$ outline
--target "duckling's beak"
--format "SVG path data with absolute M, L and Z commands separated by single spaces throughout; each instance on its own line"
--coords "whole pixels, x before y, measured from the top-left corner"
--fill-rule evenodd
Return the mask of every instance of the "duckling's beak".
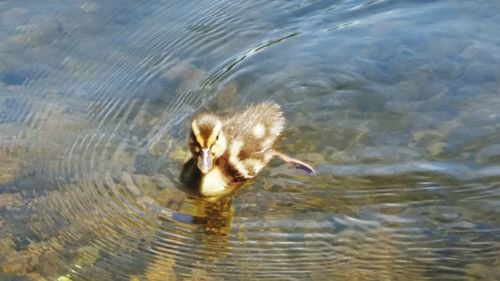
M 197 165 L 201 172 L 205 174 L 209 172 L 211 169 L 213 165 L 213 160 L 211 156 L 211 153 L 210 148 L 202 148 L 201 151 L 201 153 L 198 158 Z

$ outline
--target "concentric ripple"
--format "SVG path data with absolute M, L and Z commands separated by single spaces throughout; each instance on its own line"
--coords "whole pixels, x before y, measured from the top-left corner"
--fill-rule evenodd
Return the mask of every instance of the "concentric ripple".
M 291 1 L 99 1 L 74 0 L 62 1 L 0 1 L 0 277 L 44 280 L 424 280 L 499 279 L 500 249 L 499 201 L 500 79 L 497 68 L 500 62 L 498 3 L 457 3 L 450 1 Z M 281 104 L 289 123 L 277 148 L 316 166 L 319 175 L 311 177 L 275 161 L 233 198 L 217 201 L 186 196 L 178 180 L 181 165 L 187 158 L 186 139 L 189 118 L 200 110 L 229 111 L 270 98 Z

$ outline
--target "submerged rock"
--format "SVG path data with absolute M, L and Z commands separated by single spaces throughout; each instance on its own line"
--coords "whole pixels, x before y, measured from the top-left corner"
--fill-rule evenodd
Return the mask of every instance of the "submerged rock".
M 135 196 L 139 196 L 142 194 L 138 187 L 135 183 L 132 177 L 129 173 L 123 172 L 120 178 L 121 182 L 130 193 Z
M 0 209 L 4 208 L 9 209 L 13 207 L 22 206 L 23 204 L 22 199 L 21 201 L 21 196 L 18 194 L 6 193 L 8 194 L 0 194 Z
M 100 257 L 100 251 L 99 249 L 92 246 L 85 246 L 78 248 L 76 251 L 75 257 L 73 259 L 73 263 L 78 266 L 83 267 L 91 265 L 95 263 Z
M 55 250 L 49 250 L 42 254 L 39 259 L 40 261 L 36 268 L 36 272 L 44 276 L 49 277 L 54 277 L 54 273 L 55 274 L 67 271 L 67 266 Z
M 15 252 L 8 255 L 6 260 L 1 266 L 1 273 L 24 275 L 29 272 L 33 270 L 33 268 L 37 265 L 39 261 L 37 252 L 26 250 L 25 251 Z
M 14 244 L 11 238 L 10 237 L 6 237 L 1 239 L 0 240 L 0 257 L 8 255 L 14 252 L 15 252 Z
M 8 157 L 6 155 L 3 151 L 0 151 L 0 184 L 6 184 L 12 182 L 18 175 L 21 168 L 21 165 L 19 160 Z M 0 209 L 1 207 L 1 202 L 0 204 Z
M 65 34 L 64 28 L 62 23 L 54 17 L 46 17 L 38 20 L 32 23 L 17 26 L 16 30 L 18 33 L 10 38 L 10 41 L 23 44 L 40 45 L 51 43 L 59 37 Z
M 238 94 L 238 86 L 235 82 L 231 82 L 226 85 L 223 86 L 223 87 L 218 93 L 215 100 L 215 105 L 216 103 L 215 109 L 219 110 L 223 110 L 226 109 L 234 104 L 237 98 Z
M 89 1 L 90 2 L 87 2 L 83 3 L 80 7 L 84 12 L 89 13 L 97 11 L 99 7 L 97 3 Z
M 463 280 L 497 280 L 500 275 L 500 271 L 497 267 L 493 267 L 490 265 L 483 264 L 479 263 L 470 263 L 472 264 L 468 264 L 465 268 L 465 273 L 467 277 L 467 278 Z

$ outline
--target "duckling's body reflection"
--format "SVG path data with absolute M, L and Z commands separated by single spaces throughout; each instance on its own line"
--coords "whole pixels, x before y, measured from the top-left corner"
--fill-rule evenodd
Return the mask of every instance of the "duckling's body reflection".
M 195 197 L 187 195 L 178 206 L 177 210 L 173 212 L 158 212 L 158 228 L 149 252 L 153 254 L 142 277 L 132 277 L 131 280 L 168 280 L 177 278 L 182 273 L 192 276 L 198 276 L 205 280 L 210 280 L 210 274 L 204 269 L 193 266 L 185 267 L 186 264 L 194 265 L 203 260 L 203 264 L 215 264 L 230 253 L 229 240 L 231 236 L 233 215 L 232 196 L 214 199 Z
M 172 219 L 178 221 L 195 225 L 203 233 L 208 235 L 225 236 L 230 233 L 234 211 L 232 204 L 233 200 L 233 196 L 228 196 L 215 199 L 211 199 L 199 197 L 194 197 L 188 196 L 185 203 L 183 205 L 181 212 L 172 214 Z
M 196 202 L 197 209 L 196 213 L 200 215 L 194 218 L 193 223 L 202 226 L 205 234 L 221 236 L 225 236 L 230 233 L 232 225 L 234 210 L 232 203 L 234 197 L 230 196 L 225 197 L 216 199 L 217 200 L 209 200 L 202 198 L 196 199 L 197 203 Z

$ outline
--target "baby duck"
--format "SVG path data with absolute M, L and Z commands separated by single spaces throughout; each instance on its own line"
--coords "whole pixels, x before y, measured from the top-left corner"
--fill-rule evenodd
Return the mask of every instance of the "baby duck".
M 302 169 L 311 174 L 315 173 L 314 169 L 306 163 L 288 156 L 272 149 L 272 145 L 283 130 L 285 122 L 280 106 L 273 102 L 265 102 L 249 107 L 242 112 L 238 112 L 223 118 L 211 113 L 204 113 L 199 115 L 192 121 L 189 139 L 189 146 L 192 156 L 184 165 L 181 175 L 181 181 L 189 187 L 195 189 L 202 197 L 219 197 L 227 195 L 233 192 L 247 180 L 255 177 L 262 168 L 275 156 L 279 157 L 285 162 L 294 164 L 298 169 Z

